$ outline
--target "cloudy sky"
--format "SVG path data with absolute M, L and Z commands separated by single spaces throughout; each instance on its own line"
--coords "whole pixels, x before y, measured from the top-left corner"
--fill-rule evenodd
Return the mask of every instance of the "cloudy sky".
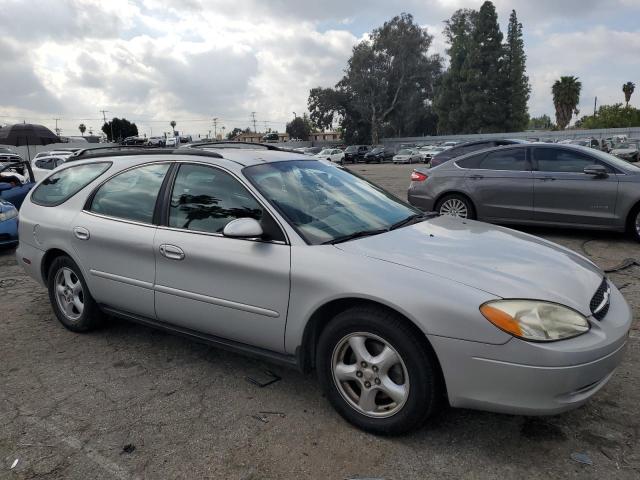
M 254 111 L 259 131 L 267 127 L 283 131 L 285 122 L 305 111 L 309 88 L 334 85 L 340 78 L 352 48 L 365 34 L 400 12 L 409 12 L 434 35 L 433 52 L 445 53 L 446 45 L 442 37 L 442 24 L 458 7 L 480 8 L 480 0 L 325 0 L 321 1 L 291 0 L 0 0 L 0 124 L 25 120 L 54 127 L 56 117 L 64 135 L 78 135 L 77 125 L 82 122 L 98 131 L 102 123 L 100 110 L 108 110 L 107 116 L 123 116 L 137 123 L 142 133 L 157 135 L 170 130 L 169 120 L 176 119 L 180 132 L 202 134 L 213 128 L 211 118 L 218 117 L 218 128 L 248 127 Z M 584 85 L 580 108 L 583 113 L 592 112 L 595 95 L 600 103 L 622 102 L 621 84 L 633 80 L 639 87 L 631 103 L 640 106 L 640 0 L 495 0 L 504 33 L 510 10 L 515 8 L 524 27 L 528 71 L 533 89 L 529 113 L 554 115 L 549 87 L 561 75 L 577 75 Z

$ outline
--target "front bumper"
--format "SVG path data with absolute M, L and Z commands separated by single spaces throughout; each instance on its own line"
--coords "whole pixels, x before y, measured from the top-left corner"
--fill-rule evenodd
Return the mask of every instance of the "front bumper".
M 626 302 L 616 288 L 612 295 L 610 310 L 601 322 L 591 319 L 594 326 L 590 332 L 575 338 L 551 343 L 531 343 L 514 338 L 502 345 L 492 345 L 449 338 L 430 336 L 430 340 L 442 367 L 450 403 L 453 407 L 468 408 L 511 414 L 534 415 L 552 415 L 579 407 L 604 386 L 612 376 L 615 369 L 622 361 L 632 320 L 632 314 Z

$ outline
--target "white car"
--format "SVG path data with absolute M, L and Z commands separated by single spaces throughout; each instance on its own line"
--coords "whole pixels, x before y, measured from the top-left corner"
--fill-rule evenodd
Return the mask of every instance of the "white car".
M 402 149 L 393 157 L 392 161 L 394 164 L 409 163 L 407 164 L 416 163 L 420 163 L 424 160 L 422 156 L 416 149 Z
M 32 168 L 34 176 L 36 181 L 40 181 L 50 174 L 52 170 L 61 165 L 65 162 L 69 155 L 51 155 L 32 159 Z
M 339 149 L 332 149 L 328 148 L 330 149 L 325 149 L 314 156 L 320 159 L 324 159 L 336 163 L 344 163 L 344 151 Z
M 66 150 L 54 150 L 50 151 L 43 151 L 38 153 L 34 156 L 32 160 L 34 160 L 40 158 L 53 156 L 62 157 L 66 157 L 70 156 L 73 152 L 74 151 Z
M 165 142 L 165 146 L 168 147 L 178 147 L 179 145 L 179 138 L 177 137 L 167 137 Z

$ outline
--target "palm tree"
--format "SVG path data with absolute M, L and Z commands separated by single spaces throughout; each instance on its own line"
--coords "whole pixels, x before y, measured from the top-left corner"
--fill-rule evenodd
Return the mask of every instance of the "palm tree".
M 622 92 L 623 90 L 625 96 L 626 106 L 628 107 L 632 95 L 635 89 L 635 85 L 634 83 L 629 81 L 622 86 Z
M 86 131 L 86 127 L 82 122 L 78 127 L 79 131 L 80 131 L 82 136 L 84 136 L 84 132 Z
M 555 82 L 552 87 L 553 100 L 556 113 L 556 123 L 560 129 L 565 129 L 571 119 L 573 114 L 579 114 L 578 106 L 582 84 L 577 77 L 571 76 L 562 76 Z
M 176 123 L 173 119 L 170 123 L 171 126 L 173 131 L 173 135 L 175 136 L 175 131 Z

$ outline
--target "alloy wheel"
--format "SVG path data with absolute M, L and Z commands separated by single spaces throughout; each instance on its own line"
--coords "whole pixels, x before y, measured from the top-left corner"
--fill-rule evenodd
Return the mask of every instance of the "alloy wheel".
M 639 210 L 636 215 L 635 222 L 635 228 L 638 238 L 640 238 L 640 210 Z
M 450 198 L 444 202 L 440 207 L 439 214 L 442 215 L 446 215 L 463 218 L 468 218 L 468 209 L 464 202 L 457 198 Z
M 332 356 L 332 373 L 334 382 L 341 395 L 353 409 L 369 417 L 380 418 L 390 417 L 402 409 L 408 398 L 410 386 L 408 372 L 404 361 L 395 349 L 384 339 L 374 334 L 363 332 L 356 332 L 345 336 L 335 346 Z
M 69 321 L 77 321 L 82 315 L 84 308 L 84 294 L 81 281 L 77 275 L 69 267 L 63 267 L 58 270 L 55 279 L 55 294 L 58 306 L 60 310 Z

